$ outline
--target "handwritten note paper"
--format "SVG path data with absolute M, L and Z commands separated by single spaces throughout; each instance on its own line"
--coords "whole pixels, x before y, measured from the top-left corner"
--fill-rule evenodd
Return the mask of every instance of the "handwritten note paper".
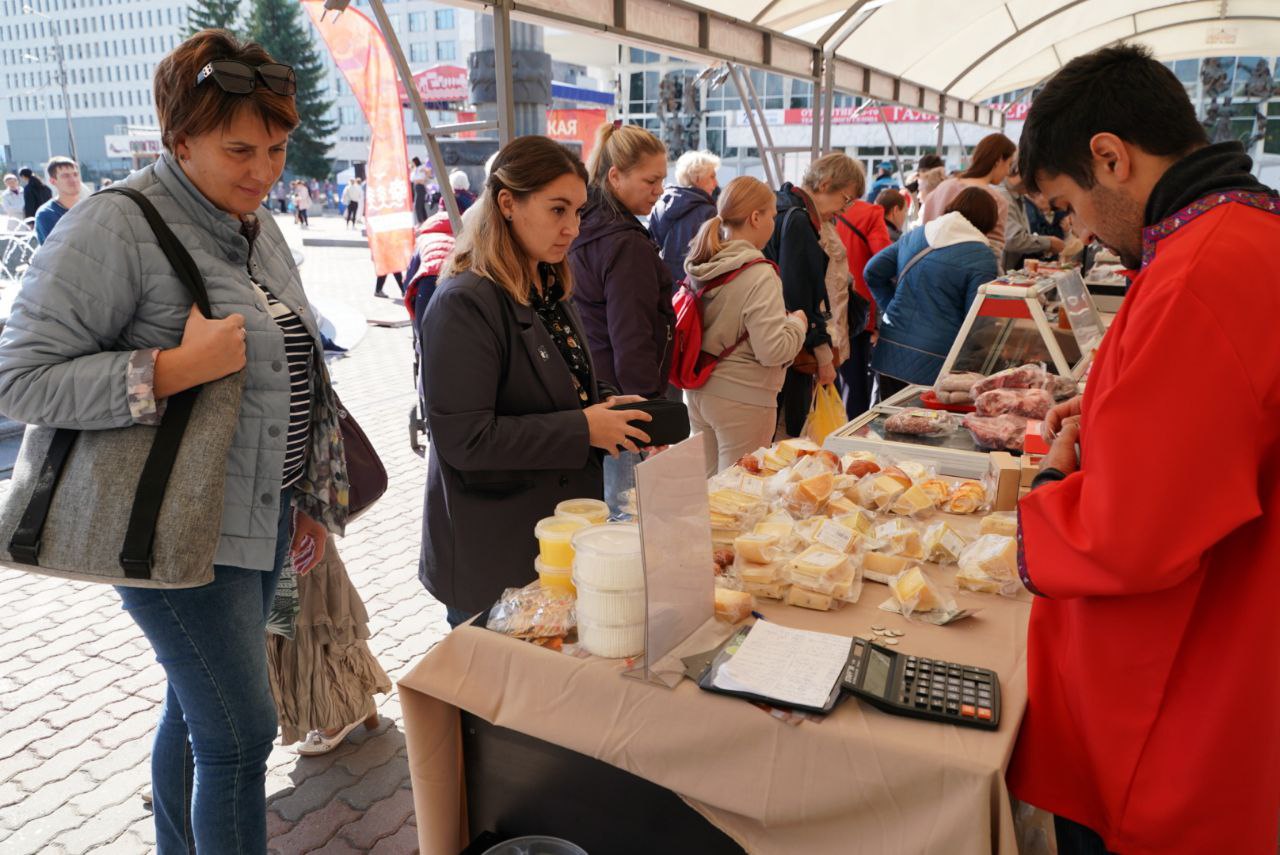
M 790 705 L 818 708 L 824 707 L 842 673 L 850 652 L 852 639 L 831 634 L 788 628 L 768 621 L 757 621 L 736 653 L 718 671 L 714 680 L 715 686 L 725 690 L 751 693 Z

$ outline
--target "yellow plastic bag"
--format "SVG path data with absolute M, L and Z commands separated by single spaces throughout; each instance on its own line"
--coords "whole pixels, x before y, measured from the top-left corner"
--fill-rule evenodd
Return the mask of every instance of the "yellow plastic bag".
M 843 426 L 847 421 L 844 405 L 836 388 L 833 384 L 820 385 L 815 392 L 808 417 L 804 427 L 803 435 L 818 445 L 822 445 L 828 435 Z

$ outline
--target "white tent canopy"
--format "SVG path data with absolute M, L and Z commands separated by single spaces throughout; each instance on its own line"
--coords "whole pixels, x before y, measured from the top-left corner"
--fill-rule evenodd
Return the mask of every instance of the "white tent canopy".
M 1039 83 L 1074 57 L 1113 43 L 1134 42 L 1149 45 L 1161 60 L 1210 56 L 1272 56 L 1280 51 L 1280 0 L 991 0 L 874 0 L 862 3 L 843 0 L 701 0 L 711 10 L 746 17 L 767 28 L 778 30 L 806 41 L 818 41 L 838 20 L 860 21 L 836 54 L 963 100 L 975 101 Z

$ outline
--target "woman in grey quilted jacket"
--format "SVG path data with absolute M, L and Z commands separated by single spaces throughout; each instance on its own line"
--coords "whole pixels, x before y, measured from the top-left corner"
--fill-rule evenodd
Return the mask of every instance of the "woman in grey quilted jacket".
M 260 203 L 282 174 L 290 132 L 298 124 L 293 70 L 274 61 L 259 45 L 239 42 L 223 31 L 205 30 L 178 46 L 156 69 L 155 100 L 166 153 L 124 183 L 147 197 L 189 252 L 204 277 L 216 320 L 196 312 L 136 203 L 122 196 L 102 193 L 78 204 L 34 258 L 0 339 L 0 412 L 25 423 L 88 430 L 160 423 L 168 396 L 246 369 L 246 384 L 226 471 L 223 515 L 212 583 L 182 590 L 118 588 L 123 604 L 151 644 L 169 682 L 151 757 L 158 852 L 266 853 L 265 770 L 278 725 L 269 685 L 263 631 L 291 538 L 324 546 L 327 530 L 340 534 L 346 519 L 346 477 L 334 397 L 319 352 L 318 330 L 289 250 L 274 220 L 257 218 Z

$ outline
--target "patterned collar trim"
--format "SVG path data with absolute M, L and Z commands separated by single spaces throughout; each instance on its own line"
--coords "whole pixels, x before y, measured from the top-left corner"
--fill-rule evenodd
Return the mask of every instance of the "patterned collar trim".
M 1280 214 L 1280 198 L 1266 193 L 1236 190 L 1214 193 L 1200 199 L 1178 212 L 1143 230 L 1143 251 L 1142 266 L 1144 270 L 1153 259 L 1157 243 L 1197 218 L 1221 205 L 1234 202 L 1250 206 L 1269 213 Z

